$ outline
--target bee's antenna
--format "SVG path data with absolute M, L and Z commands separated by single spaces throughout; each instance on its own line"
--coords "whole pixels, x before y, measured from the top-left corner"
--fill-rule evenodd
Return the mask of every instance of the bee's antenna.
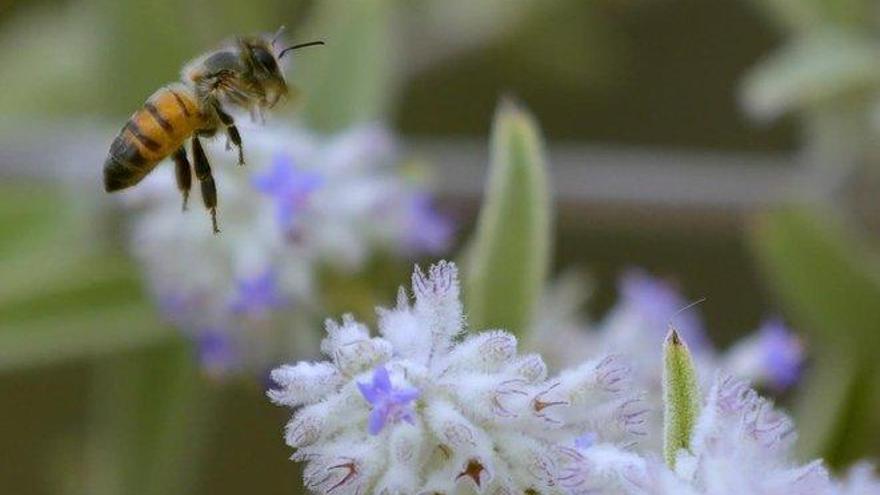
M 271 41 L 271 45 L 274 47 L 274 46 L 278 39 L 281 35 L 286 29 L 286 25 L 281 25 L 274 35 Z
M 326 44 L 322 41 L 314 41 L 312 42 L 304 43 L 291 46 L 284 49 L 279 53 L 278 58 L 281 58 L 289 51 L 305 47 L 317 45 L 322 45 Z
M 670 317 L 668 323 L 667 327 L 673 327 L 672 323 L 675 318 L 682 313 L 692 308 L 693 307 L 706 301 L 706 296 L 692 302 L 680 309 L 674 314 Z

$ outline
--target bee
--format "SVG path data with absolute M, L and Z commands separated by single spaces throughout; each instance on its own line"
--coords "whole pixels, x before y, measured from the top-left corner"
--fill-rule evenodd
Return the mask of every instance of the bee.
M 271 39 L 267 36 L 240 36 L 186 64 L 181 73 L 181 81 L 166 85 L 151 95 L 143 106 L 132 115 L 112 142 L 103 169 L 104 191 L 113 192 L 136 185 L 164 159 L 171 155 L 174 163 L 177 185 L 183 197 L 183 210 L 187 206 L 193 171 L 199 182 L 204 206 L 210 213 L 214 233 L 220 233 L 217 220 L 217 192 L 210 165 L 200 139 L 211 137 L 223 130 L 229 141 L 237 148 L 239 165 L 245 164 L 241 136 L 230 113 L 232 108 L 247 110 L 254 116 L 262 116 L 263 111 L 272 108 L 291 91 L 279 66 L 280 60 L 291 50 L 325 43 L 317 41 L 290 46 L 276 52 L 275 45 L 283 27 Z M 191 139 L 192 167 L 188 159 L 184 144 Z

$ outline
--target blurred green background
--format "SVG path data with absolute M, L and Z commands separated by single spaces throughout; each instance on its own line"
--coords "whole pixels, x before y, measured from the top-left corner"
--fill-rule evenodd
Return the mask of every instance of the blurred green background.
M 640 265 L 679 281 L 689 297 L 709 297 L 701 307 L 712 338 L 722 346 L 755 327 L 764 314 L 781 310 L 806 334 L 816 363 L 830 362 L 802 395 L 786 398 L 786 405 L 826 403 L 817 414 L 804 418 L 809 453 L 828 455 L 834 465 L 877 452 L 878 369 L 870 362 L 880 330 L 876 252 L 876 151 L 870 144 L 875 129 L 868 110 L 876 103 L 876 75 L 857 66 L 818 89 L 813 83 L 837 68 L 821 65 L 821 50 L 788 60 L 784 47 L 840 32 L 863 41 L 875 56 L 877 3 L 856 1 L 767 2 L 691 0 L 434 0 L 234 1 L 0 0 L 0 396 L 4 407 L 0 413 L 0 485 L 5 493 L 130 493 L 125 486 L 152 493 L 296 493 L 299 475 L 279 434 L 288 412 L 270 405 L 257 384 L 210 382 L 191 369 L 187 345 L 158 319 L 123 244 L 123 219 L 99 186 L 100 164 L 118 125 L 156 88 L 174 79 L 183 63 L 232 34 L 273 31 L 283 23 L 291 40 L 325 39 L 329 50 L 298 57 L 288 77 L 305 89 L 305 102 L 272 117 L 282 120 L 297 112 L 315 129 L 333 130 L 353 121 L 384 117 L 400 135 L 409 153 L 433 166 L 442 201 L 462 223 L 460 238 L 466 239 L 479 205 L 490 121 L 500 94 L 515 94 L 539 120 L 547 141 L 557 204 L 555 267 L 580 266 L 593 275 L 598 289 L 588 308 L 597 316 L 615 301 L 615 275 L 625 266 Z M 776 120 L 749 118 L 745 80 L 759 99 L 772 88 L 803 99 L 779 103 L 794 112 Z M 121 450 L 130 455 L 106 463 L 94 462 Z M 851 48 L 832 45 L 831 59 Z M 771 56 L 784 58 L 778 70 Z M 172 453 L 156 459 L 152 450 Z

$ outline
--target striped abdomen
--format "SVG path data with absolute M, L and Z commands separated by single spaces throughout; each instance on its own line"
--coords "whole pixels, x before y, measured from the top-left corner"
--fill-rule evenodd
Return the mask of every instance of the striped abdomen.
M 194 95 L 189 89 L 179 83 L 162 88 L 154 93 L 147 101 L 144 106 L 133 114 L 114 140 L 104 165 L 104 183 L 107 193 L 135 185 L 147 175 L 158 163 L 180 147 L 196 130 L 204 127 L 204 120 L 198 109 Z

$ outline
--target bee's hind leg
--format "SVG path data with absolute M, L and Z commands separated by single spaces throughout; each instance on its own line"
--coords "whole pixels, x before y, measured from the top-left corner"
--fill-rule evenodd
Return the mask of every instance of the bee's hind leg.
M 215 109 L 220 120 L 226 128 L 226 132 L 229 139 L 238 149 L 238 161 L 239 165 L 244 165 L 244 160 L 242 143 L 240 134 L 236 126 L 233 118 L 219 107 L 219 105 L 215 105 Z
M 195 173 L 200 183 L 202 196 L 204 205 L 209 211 L 211 215 L 213 230 L 215 234 L 220 233 L 218 225 L 216 212 L 217 206 L 217 194 L 216 187 L 208 160 L 198 136 L 193 136 L 192 141 L 192 147 Z
M 185 148 L 182 146 L 173 153 L 172 157 L 175 163 L 175 168 L 177 184 L 178 188 L 181 192 L 183 197 L 182 208 L 183 212 L 187 210 L 188 199 L 192 183 L 192 172 L 190 164 L 187 158 Z

